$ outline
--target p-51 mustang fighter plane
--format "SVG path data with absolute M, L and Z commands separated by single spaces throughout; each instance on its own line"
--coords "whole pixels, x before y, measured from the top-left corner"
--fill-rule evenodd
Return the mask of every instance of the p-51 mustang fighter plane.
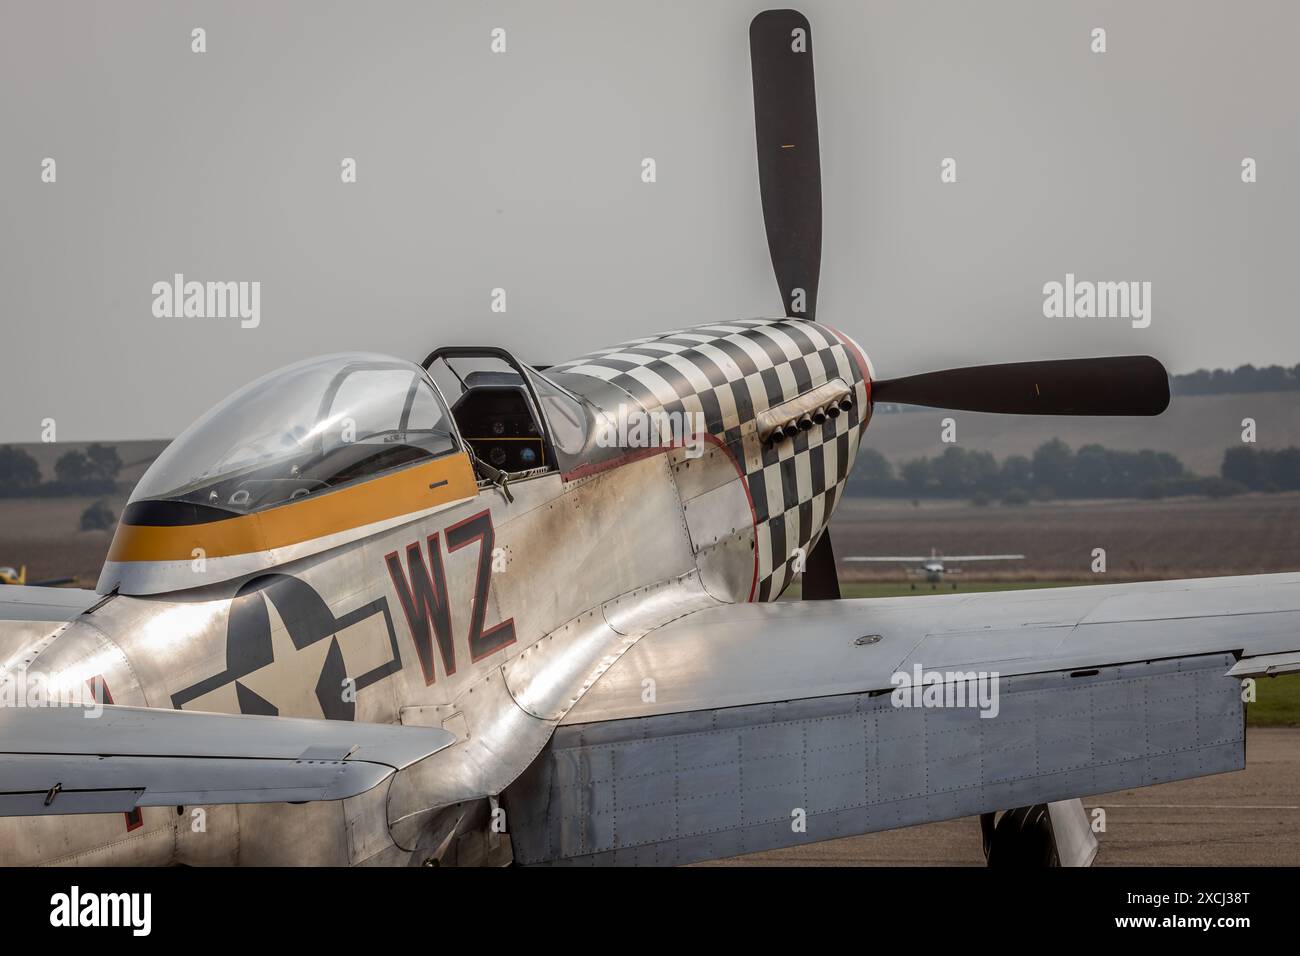
M 1167 374 L 1155 359 L 1134 357 L 995 365 L 880 380 L 853 339 L 815 320 L 820 251 L 820 176 L 809 23 L 795 11 L 767 11 L 750 25 L 760 183 L 769 244 L 787 316 L 715 323 L 636 340 L 538 371 L 497 348 L 441 348 L 419 365 L 366 353 L 310 359 L 252 383 L 213 409 L 171 444 L 133 490 L 95 590 L 0 589 L 0 814 L 0 863 L 468 864 L 683 863 L 980 813 L 992 862 L 1086 862 L 1093 852 L 1076 797 L 1240 768 L 1245 758 L 1241 676 L 1300 667 L 1300 574 L 881 600 L 840 600 L 828 525 L 877 400 L 1006 413 L 1156 415 L 1168 404 Z M 977 680 L 997 706 L 965 707 L 953 690 Z M 804 568 L 804 602 L 777 602 L 798 566 Z

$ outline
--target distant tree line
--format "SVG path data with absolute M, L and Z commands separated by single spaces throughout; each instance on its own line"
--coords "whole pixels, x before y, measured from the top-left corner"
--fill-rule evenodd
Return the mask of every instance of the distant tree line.
M 55 465 L 55 479 L 43 482 L 39 465 L 35 458 L 24 449 L 8 445 L 0 446 L 0 497 L 36 497 L 103 494 L 115 492 L 123 463 L 115 447 L 92 443 L 83 450 L 77 449 L 70 450 L 58 458 Z
M 978 504 L 999 500 L 1008 505 L 1024 504 L 1033 499 L 1138 497 L 1153 498 L 1190 494 L 1203 494 L 1220 497 L 1257 487 L 1228 472 L 1226 459 L 1222 476 L 1201 477 L 1190 473 L 1175 455 L 1151 450 L 1121 451 L 1090 443 L 1074 451 L 1064 442 L 1055 438 L 1039 446 L 1031 456 L 1011 455 L 998 462 L 991 453 L 951 446 L 938 456 L 915 458 L 901 462 L 897 468 L 877 450 L 864 447 L 849 478 L 847 493 L 858 496 L 968 498 Z M 1268 466 L 1261 466 L 1277 488 L 1300 487 L 1281 484 Z M 1300 483 L 1300 469 L 1287 473 Z
M 1238 483 L 1246 489 L 1269 492 L 1277 491 L 1300 490 L 1300 448 L 1292 447 L 1276 450 L 1258 449 L 1247 444 L 1227 449 L 1221 468 L 1222 478 Z
M 1173 376 L 1171 380 L 1171 390 L 1174 394 L 1189 395 L 1244 393 L 1300 390 L 1300 364 L 1289 368 L 1277 365 L 1259 368 L 1247 363 L 1235 369 L 1201 369 L 1185 374 Z

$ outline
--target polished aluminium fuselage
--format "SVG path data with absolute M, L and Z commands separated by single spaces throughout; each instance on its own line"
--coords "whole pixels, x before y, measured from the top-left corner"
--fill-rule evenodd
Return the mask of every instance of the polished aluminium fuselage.
M 507 491 L 481 480 L 469 495 L 373 533 L 228 580 L 164 593 L 118 594 L 28 648 L 29 666 L 76 681 L 101 678 L 109 703 L 445 727 L 459 741 L 362 796 L 338 802 L 146 808 L 133 813 L 0 820 L 0 864 L 421 864 L 444 852 L 455 809 L 495 800 L 540 752 L 560 719 L 619 656 L 652 628 L 711 604 L 778 599 L 821 534 L 841 493 L 870 414 L 870 371 L 857 345 L 834 330 L 793 320 L 749 320 L 669 333 L 584 356 L 547 373 L 612 419 L 630 412 L 700 412 L 708 433 L 693 442 L 613 449 L 595 442 L 558 469 L 510 481 Z M 761 413 L 838 377 L 851 389 L 853 409 L 781 443 L 762 441 L 756 421 Z

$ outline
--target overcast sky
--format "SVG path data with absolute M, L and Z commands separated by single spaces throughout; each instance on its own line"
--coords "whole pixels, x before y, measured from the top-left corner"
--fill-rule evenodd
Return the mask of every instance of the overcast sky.
M 761 4 L 742 2 L 469 2 L 82 3 L 0 0 L 0 278 L 5 322 L 0 340 L 0 441 L 39 441 L 42 418 L 55 418 L 60 440 L 171 437 L 230 390 L 274 367 L 317 353 L 365 348 L 418 360 L 438 344 L 498 344 L 542 365 L 653 331 L 781 310 L 763 233 L 755 161 L 746 27 Z M 1296 275 L 1300 254 L 1298 2 L 828 2 L 803 3 L 813 26 L 826 220 L 819 315 L 861 341 L 882 376 L 991 361 L 1145 352 L 1174 370 L 1300 360 Z M 1045 319 L 1043 285 L 1071 273 L 1089 280 L 1152 282 L 1152 325 L 1138 330 L 1122 319 Z M 188 280 L 261 282 L 261 326 L 249 330 L 233 319 L 155 318 L 152 285 L 181 272 Z M 1241 183 L 1242 158 L 1257 160 L 1258 183 Z M 956 158 L 957 183 L 939 182 L 943 158 Z M 357 159 L 357 183 L 340 182 L 343 158 Z M 1107 53 L 1090 52 L 1092 28 L 1106 29 Z M 207 53 L 191 53 L 192 28 L 206 29 Z M 490 52 L 492 28 L 506 29 L 506 53 Z M 656 159 L 657 183 L 641 182 L 642 158 Z M 489 310 L 495 287 L 507 289 L 507 313 Z M 40 181 L 45 157 L 56 159 L 56 182 Z

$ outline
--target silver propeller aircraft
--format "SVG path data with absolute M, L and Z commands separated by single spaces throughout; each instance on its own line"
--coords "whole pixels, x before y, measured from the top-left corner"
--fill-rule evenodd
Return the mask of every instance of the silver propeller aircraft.
M 810 28 L 799 12 L 761 12 L 749 28 L 762 208 L 786 317 L 719 322 L 639 339 L 547 368 L 531 368 L 499 348 L 439 348 L 420 365 L 367 353 L 314 358 L 259 379 L 218 405 L 169 445 L 132 492 L 95 590 L 3 587 L 0 602 L 0 864 L 677 864 L 980 813 L 991 862 L 1087 862 L 1096 848 L 1077 797 L 1242 768 L 1245 756 L 1242 677 L 1300 668 L 1300 574 L 878 600 L 840 600 L 828 525 L 877 401 L 1026 414 L 1154 415 L 1169 402 L 1166 371 L 1151 357 L 1032 362 L 878 379 L 860 346 L 816 317 L 821 234 L 821 193 Z M 777 601 L 800 568 L 805 601 Z
M 1024 560 L 1025 554 L 989 554 L 942 556 L 936 549 L 932 549 L 929 556 L 850 556 L 842 559 L 847 562 L 906 564 L 917 565 L 917 567 L 905 569 L 908 575 L 924 576 L 925 580 L 933 585 L 941 583 L 945 574 L 961 574 L 963 569 L 949 566 L 954 562 L 963 563 L 975 562 Z

